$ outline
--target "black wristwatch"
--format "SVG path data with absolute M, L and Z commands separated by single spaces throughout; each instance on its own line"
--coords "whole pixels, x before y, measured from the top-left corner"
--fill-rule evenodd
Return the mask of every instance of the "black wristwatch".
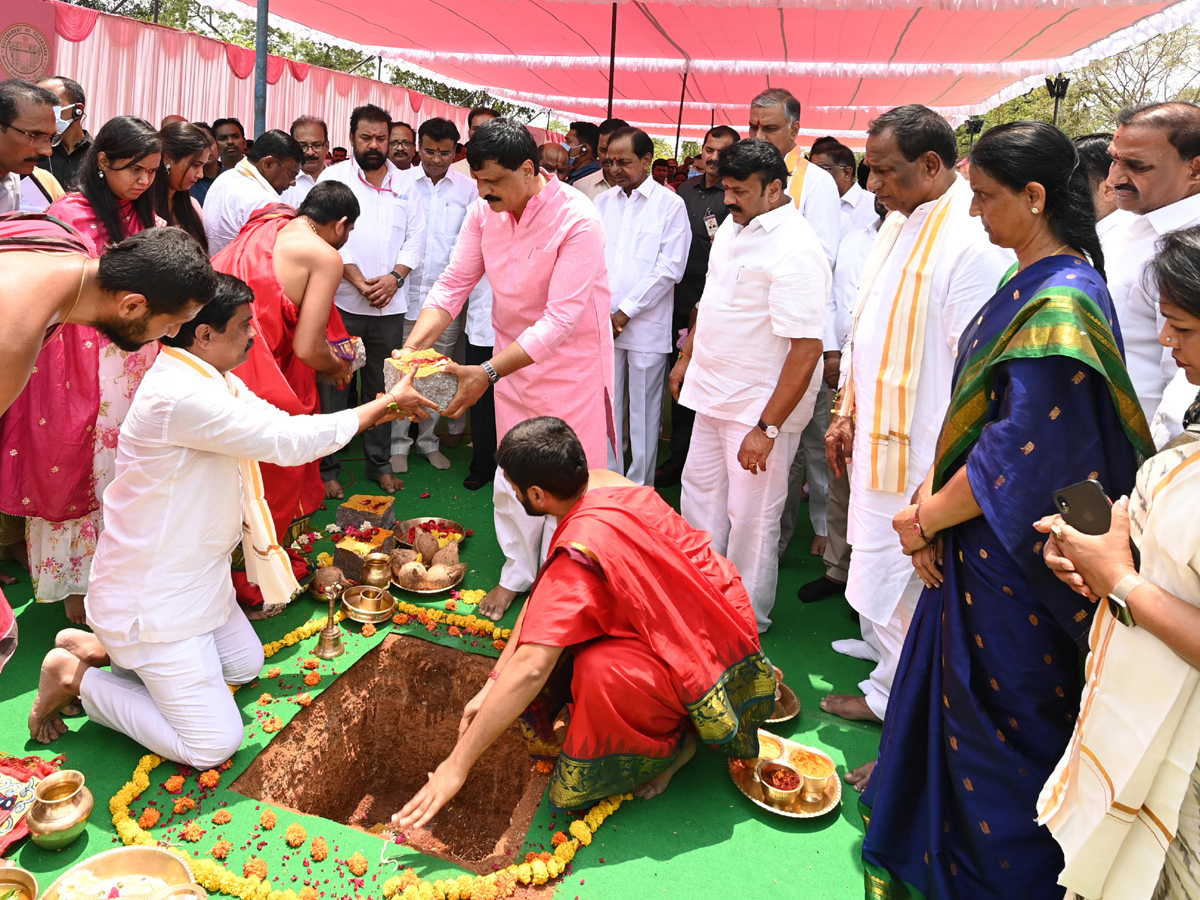
M 779 427 L 772 425 L 768 425 L 761 419 L 757 422 L 757 427 L 762 430 L 766 437 L 773 440 L 779 436 L 780 432 Z
M 389 274 L 393 275 L 397 281 L 397 289 L 403 286 L 405 282 L 405 277 L 401 275 L 393 269 Z

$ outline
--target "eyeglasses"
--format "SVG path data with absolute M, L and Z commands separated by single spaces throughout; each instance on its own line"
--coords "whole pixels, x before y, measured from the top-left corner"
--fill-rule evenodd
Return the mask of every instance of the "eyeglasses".
M 399 149 L 403 147 L 408 147 L 410 148 L 415 146 L 415 141 L 405 141 L 399 140 L 389 142 L 389 147 L 392 149 Z
M 436 150 L 428 148 L 422 148 L 421 151 L 422 154 L 431 158 L 437 158 L 448 159 L 453 157 L 455 151 L 447 150 Z
M 319 152 L 328 147 L 328 141 L 320 141 L 322 142 L 305 143 L 301 142 L 299 145 L 303 152 Z
M 37 132 L 29 132 L 8 123 L 0 123 L 0 128 L 10 129 L 18 132 L 26 137 L 31 146 L 46 145 L 53 146 L 57 144 L 61 136 L 56 133 L 52 134 Z
M 836 164 L 826 164 L 824 165 L 818 164 L 818 167 L 830 173 L 838 169 L 845 169 L 850 170 L 854 167 Z

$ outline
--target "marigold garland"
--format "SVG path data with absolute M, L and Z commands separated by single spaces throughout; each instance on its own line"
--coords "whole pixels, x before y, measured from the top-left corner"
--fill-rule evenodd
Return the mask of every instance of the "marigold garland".
M 270 658 L 285 648 L 293 646 L 317 633 L 326 626 L 328 617 L 324 616 L 310 621 L 286 634 L 279 640 L 263 645 L 265 658 Z M 335 615 L 335 623 L 343 621 L 345 617 L 344 611 L 338 610 Z
M 446 625 L 451 635 L 456 637 L 466 635 L 474 637 L 481 636 L 503 642 L 511 637 L 511 629 L 502 628 L 490 620 L 472 615 L 463 616 L 451 611 L 423 607 L 403 601 L 398 601 L 395 614 L 392 619 L 393 624 L 404 625 L 414 619 L 432 633 L 436 633 L 438 626 Z M 452 601 L 447 601 L 448 608 Z

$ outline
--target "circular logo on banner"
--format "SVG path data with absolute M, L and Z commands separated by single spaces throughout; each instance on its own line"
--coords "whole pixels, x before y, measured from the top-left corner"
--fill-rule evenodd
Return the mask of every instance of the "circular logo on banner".
M 9 27 L 0 36 L 0 68 L 10 76 L 35 81 L 47 74 L 50 63 L 50 46 L 46 38 L 39 29 L 27 24 L 17 24 Z

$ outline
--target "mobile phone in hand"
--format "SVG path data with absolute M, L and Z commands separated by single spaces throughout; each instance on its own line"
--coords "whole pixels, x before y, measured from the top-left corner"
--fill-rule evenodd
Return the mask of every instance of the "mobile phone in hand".
M 1066 523 L 1082 533 L 1093 535 L 1105 534 L 1111 527 L 1111 501 L 1100 482 L 1094 479 L 1089 479 L 1058 490 L 1054 493 L 1054 506 Z

